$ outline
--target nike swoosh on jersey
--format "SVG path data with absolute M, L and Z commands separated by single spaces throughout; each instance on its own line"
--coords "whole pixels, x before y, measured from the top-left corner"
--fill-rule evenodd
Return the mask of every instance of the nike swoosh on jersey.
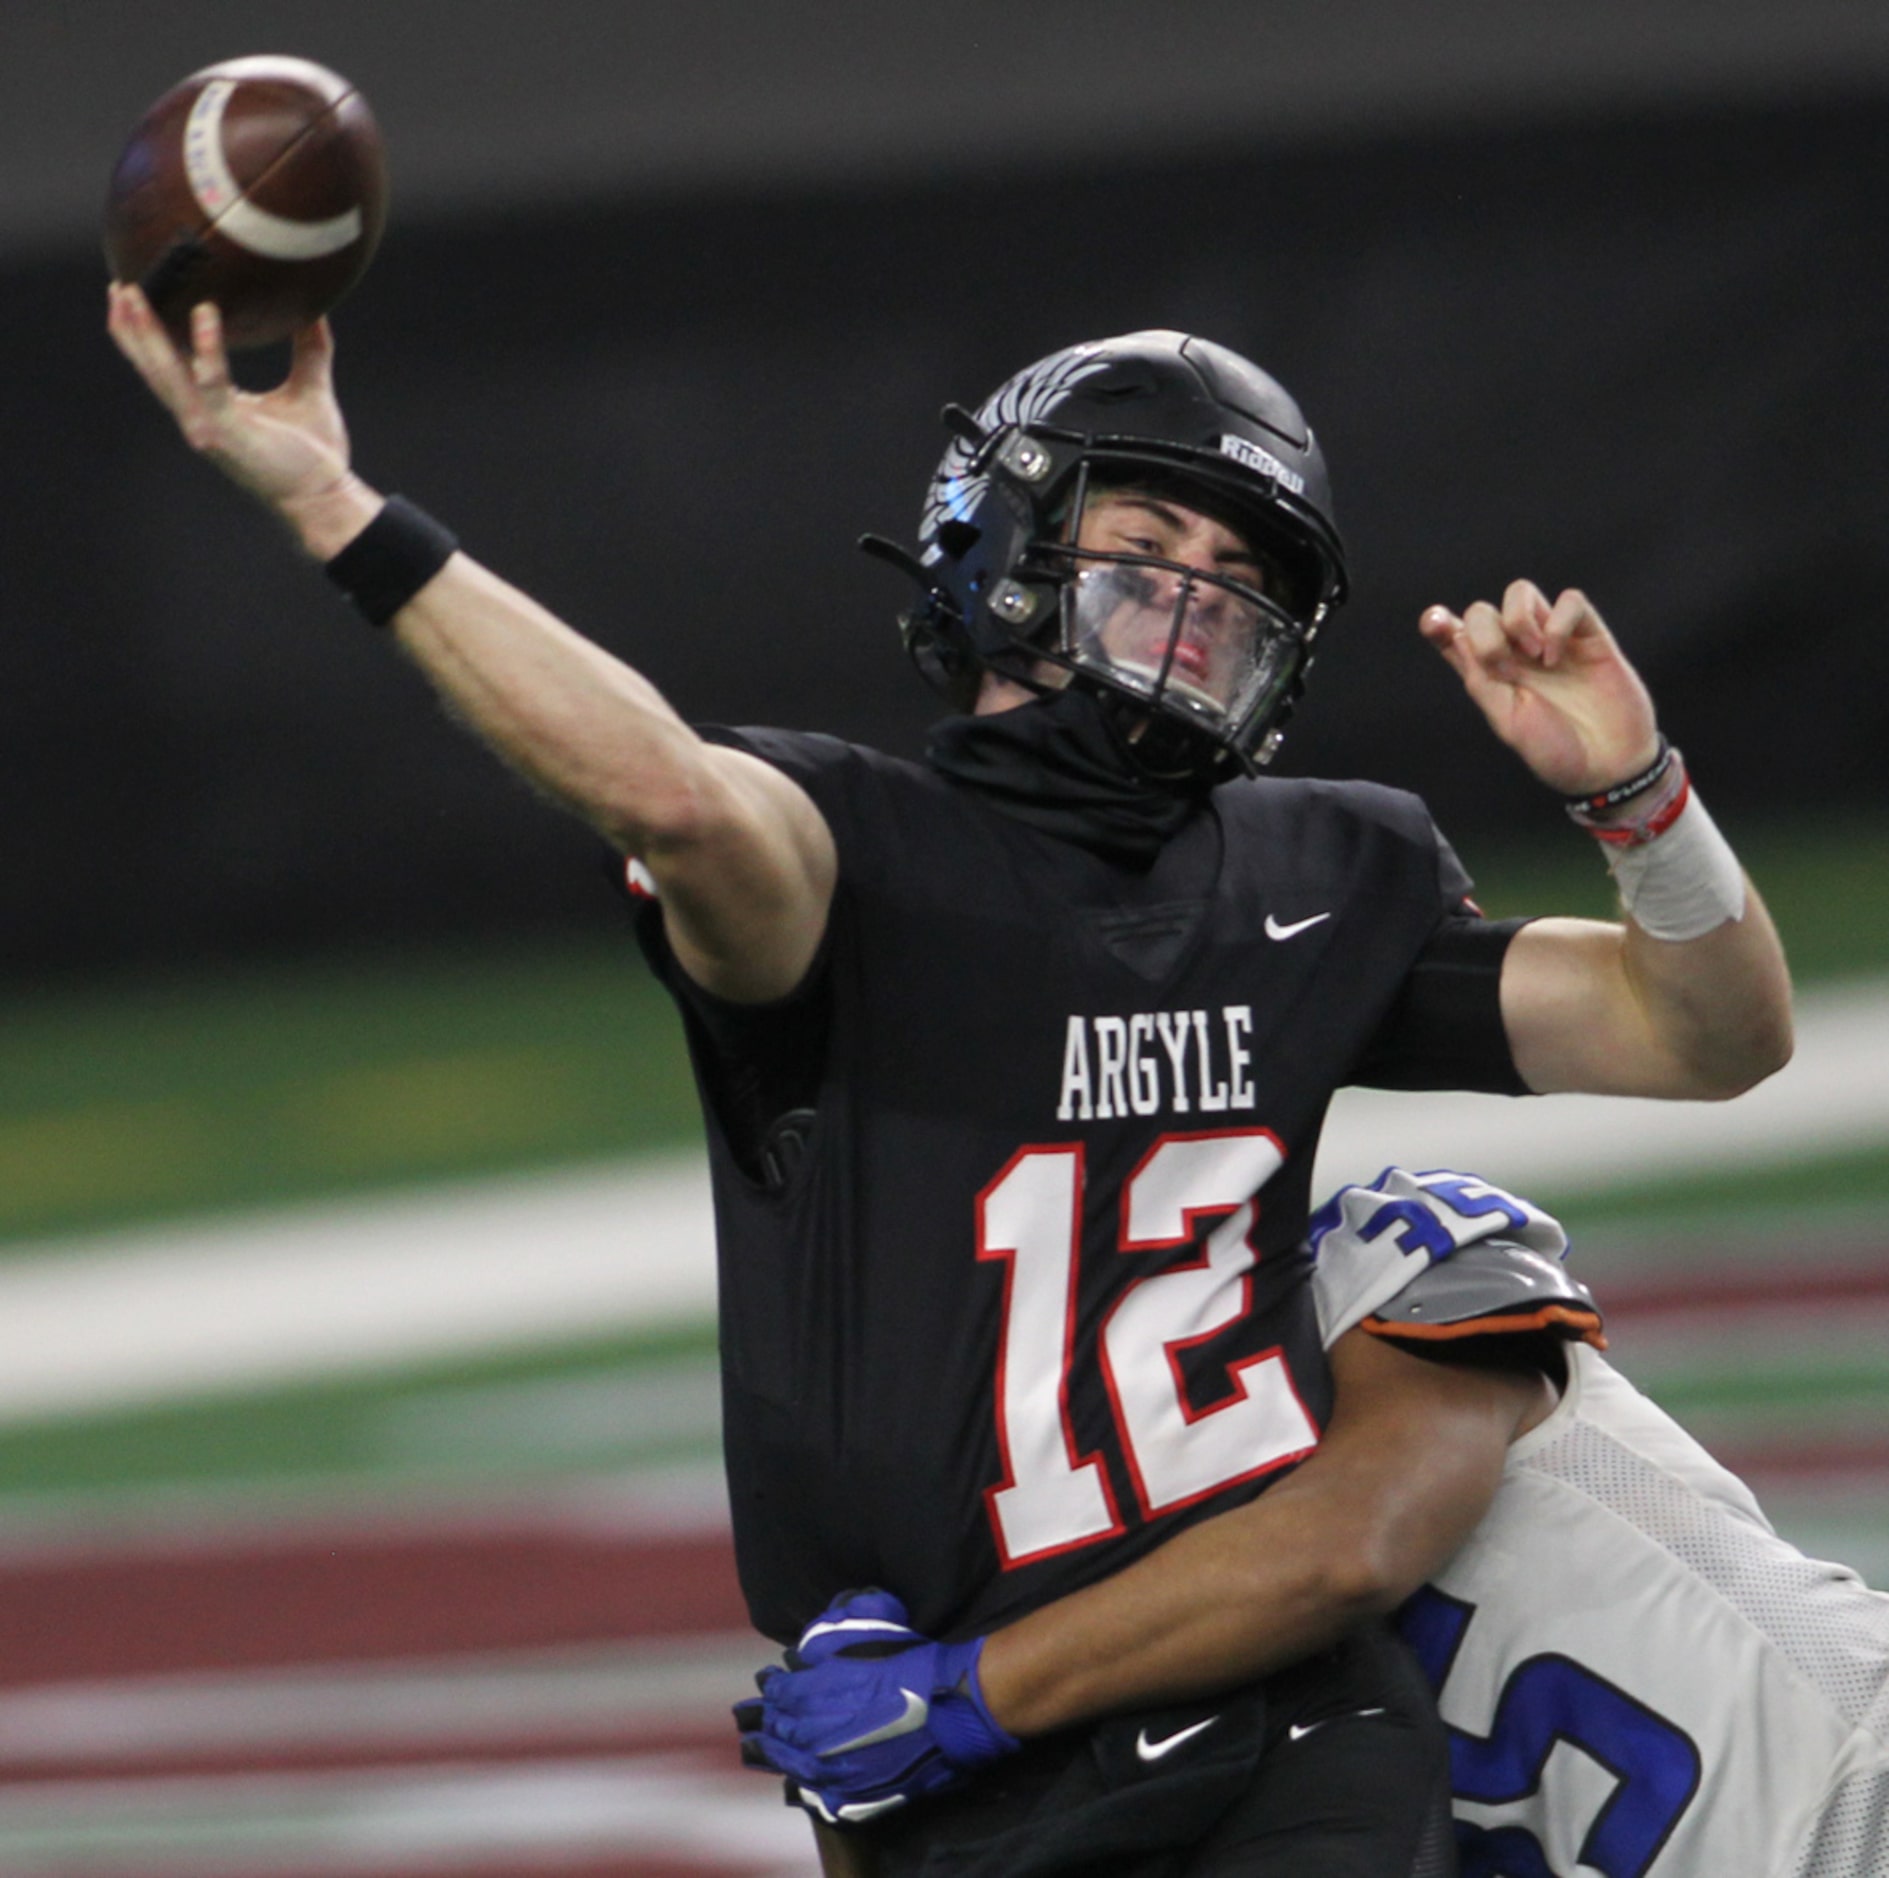
M 1141 1761 L 1151 1763 L 1159 1760 L 1186 1742 L 1214 1725 L 1220 1718 L 1216 1715 L 1152 1742 L 1145 1728 L 1138 1733 L 1135 1752 Z
M 1284 941 L 1327 920 L 1333 915 L 1327 911 L 1290 923 L 1281 923 L 1270 912 L 1265 918 L 1264 929 L 1268 937 L 1275 941 Z
M 928 1720 L 929 1704 L 925 1697 L 901 1685 L 898 1692 L 904 1699 L 904 1712 L 883 1725 L 849 1740 L 821 1750 L 820 1758 L 829 1758 L 902 1736 L 923 1727 Z
M 1384 1714 L 1385 1710 L 1380 1706 L 1357 1711 L 1349 1715 L 1323 1718 L 1306 1724 L 1291 1724 L 1288 1730 L 1289 1739 L 1295 1742 L 1334 1721 L 1349 1719 L 1361 1719 Z

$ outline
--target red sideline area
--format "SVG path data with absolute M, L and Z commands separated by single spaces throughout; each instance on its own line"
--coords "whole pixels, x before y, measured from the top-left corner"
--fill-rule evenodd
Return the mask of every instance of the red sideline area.
M 579 1517 L 555 1503 L 495 1508 L 484 1525 L 460 1509 L 440 1519 L 196 1535 L 165 1531 L 0 1552 L 0 1871 L 49 1878 L 450 1878 L 795 1878 L 814 1869 L 805 1825 L 780 1804 L 777 1782 L 739 1767 L 728 1707 L 773 1648 L 748 1629 L 726 1530 L 693 1522 L 681 1531 Z M 615 1708 L 606 1700 L 497 1713 L 468 1729 L 453 1676 L 623 1661 L 647 1653 L 659 1698 Z M 401 1809 L 506 1808 L 521 1781 L 539 1780 L 550 1797 L 527 1793 L 523 1844 L 476 1844 L 449 1823 L 433 1840 L 401 1827 Z M 211 1853 L 89 1844 L 87 1818 L 132 1836 L 179 1803 L 239 1821 Z M 359 1677 L 363 1722 L 356 1741 L 329 1699 L 317 1727 L 294 1726 L 299 1684 L 281 1674 Z M 179 1730 L 160 1716 L 146 1741 L 112 1704 L 150 1691 L 186 1721 L 199 1690 L 235 1703 L 238 1720 Z M 257 1822 L 275 1782 L 284 1812 L 341 1809 L 333 1845 L 305 1855 Z M 434 1706 L 389 1726 L 373 1705 L 408 1680 L 435 1679 Z M 664 1666 L 699 1652 L 731 1666 L 668 1691 Z M 48 1697 L 94 1715 L 70 1736 L 71 1707 L 35 1736 L 33 1703 Z M 75 1850 L 13 1852 L 50 1815 Z M 559 1830 L 559 1782 L 575 1782 L 576 1820 Z M 783 1850 L 753 1850 L 757 1812 Z M 359 1841 L 391 1815 L 384 1852 Z M 253 1694 L 259 1719 L 247 1734 L 239 1715 Z
M 747 1624 L 726 1534 L 655 1535 L 457 1528 L 440 1534 L 311 1533 L 180 1547 L 166 1541 L 132 1542 L 112 1554 L 0 1560 L 0 1686 L 55 1680 L 392 1659 L 742 1630 Z
M 238 1530 L 123 1529 L 15 1541 L 0 1551 L 0 1873 L 36 1878 L 510 1878 L 798 1878 L 813 1871 L 807 1836 L 764 1777 L 739 1769 L 726 1708 L 771 1648 L 749 1632 L 720 1516 L 651 1516 L 547 1495 L 483 1509 L 251 1525 Z M 1780 1327 L 1794 1341 L 1818 1334 L 1805 1309 L 1853 1329 L 1889 1308 L 1889 1260 L 1607 1286 L 1610 1325 L 1622 1332 Z M 175 1852 L 13 1854 L 39 1819 L 66 1806 L 66 1832 L 88 1807 L 202 1805 L 255 1821 L 275 1782 L 288 1809 L 351 1808 L 345 1829 L 422 1804 L 434 1841 L 392 1828 L 385 1839 L 305 1853 L 257 1828 L 253 1860 L 239 1831 L 212 1860 Z M 467 1728 L 453 1677 L 470 1671 L 468 1709 L 487 1669 L 589 1663 L 633 1679 L 641 1699 L 616 1702 L 613 1683 L 583 1701 L 500 1704 Z M 1755 1482 L 1889 1481 L 1889 1442 L 1863 1433 L 1721 1456 Z M 258 1721 L 153 1727 L 146 1739 L 124 1701 L 148 1690 L 157 1701 L 185 1705 L 201 1690 Z M 516 1844 L 450 1843 L 456 1808 L 507 1804 L 537 1779 Z M 367 1717 L 379 1675 L 431 1687 L 417 1707 Z M 283 1725 L 306 1696 L 283 1675 L 333 1678 L 320 1726 Z M 36 1724 L 34 1702 L 70 1698 L 83 1725 Z M 561 1834 L 562 1782 L 599 1823 Z
M 1756 1347 L 1796 1348 L 1818 1342 L 1836 1325 L 1852 1336 L 1866 1336 L 1872 1324 L 1881 1328 L 1883 1349 L 1889 1349 L 1889 1246 L 1858 1246 L 1832 1258 L 1826 1249 L 1816 1267 L 1794 1264 L 1786 1248 L 1764 1267 L 1702 1269 L 1695 1274 L 1605 1283 L 1599 1290 L 1615 1355 L 1631 1377 L 1641 1374 L 1633 1358 L 1635 1334 L 1644 1333 L 1667 1349 L 1673 1336 L 1701 1345 L 1738 1335 Z M 1889 1432 L 1853 1420 L 1826 1432 L 1741 1433 L 1732 1439 L 1702 1432 L 1718 1459 L 1750 1484 L 1762 1499 L 1774 1494 L 1827 1490 L 1889 1494 Z
M 1610 1319 L 1650 1321 L 1702 1314 L 1717 1316 L 1776 1311 L 1825 1313 L 1860 1306 L 1889 1306 L 1889 1246 L 1873 1246 L 1811 1268 L 1794 1265 L 1787 1250 L 1780 1249 L 1775 1262 L 1755 1270 L 1720 1268 L 1651 1280 L 1609 1281 L 1601 1288 L 1601 1301 Z

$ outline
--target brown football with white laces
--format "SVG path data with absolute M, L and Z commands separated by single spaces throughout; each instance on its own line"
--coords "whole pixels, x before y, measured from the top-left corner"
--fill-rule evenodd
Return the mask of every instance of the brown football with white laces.
M 114 279 L 139 284 L 174 337 L 186 344 L 191 307 L 206 300 L 218 305 L 230 349 L 255 348 L 284 338 L 323 315 L 359 281 L 375 251 L 386 219 L 387 185 L 382 137 L 364 97 L 349 81 L 310 61 L 281 55 L 229 60 L 197 72 L 163 95 L 135 126 L 112 174 L 105 214 L 105 254 Z

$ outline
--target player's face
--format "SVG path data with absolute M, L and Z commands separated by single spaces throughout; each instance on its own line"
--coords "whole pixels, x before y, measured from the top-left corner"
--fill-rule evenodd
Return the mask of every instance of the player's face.
M 1078 563 L 1072 598 L 1078 629 L 1077 654 L 1150 691 L 1159 684 L 1216 714 L 1235 706 L 1251 676 L 1260 615 L 1252 600 L 1220 582 L 1230 580 L 1264 592 L 1269 572 L 1246 540 L 1230 526 L 1167 496 L 1128 489 L 1096 491 L 1088 498 L 1072 547 L 1098 555 L 1147 557 L 1164 565 L 1110 559 Z

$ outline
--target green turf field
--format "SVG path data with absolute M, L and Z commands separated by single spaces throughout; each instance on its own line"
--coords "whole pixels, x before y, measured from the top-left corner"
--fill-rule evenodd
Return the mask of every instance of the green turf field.
M 204 978 L 11 995 L 0 1028 L 0 1243 L 122 1223 L 634 1153 L 699 1138 L 677 1020 L 627 941 L 611 939 L 248 968 Z M 1735 834 L 1764 885 L 1802 981 L 1889 969 L 1889 835 L 1861 828 Z M 1541 843 L 1523 856 L 1467 853 L 1489 912 L 1609 912 L 1609 884 L 1586 845 L 1547 823 Z
M 699 1140 L 693 1093 L 674 1013 L 628 944 L 591 941 L 246 969 L 201 981 L 176 980 L 13 998 L 0 1039 L 0 1240 L 572 1161 Z

